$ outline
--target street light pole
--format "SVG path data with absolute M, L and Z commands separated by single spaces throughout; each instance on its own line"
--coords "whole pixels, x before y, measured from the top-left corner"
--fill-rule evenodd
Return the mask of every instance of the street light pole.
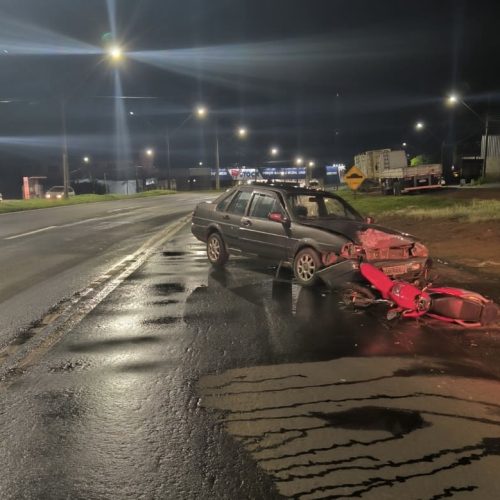
M 64 196 L 67 199 L 69 196 L 68 192 L 70 175 L 69 175 L 68 152 L 67 138 L 66 115 L 66 103 L 64 97 L 61 100 L 61 117 L 62 137 L 63 141 L 62 148 L 62 160 L 63 174 Z
M 489 134 L 489 115 L 487 110 L 485 119 L 476 112 L 472 107 L 468 105 L 465 101 L 455 94 L 451 94 L 448 98 L 448 104 L 453 105 L 459 102 L 471 112 L 475 115 L 484 126 L 485 127 L 484 132 L 485 141 L 484 146 L 484 151 L 482 171 L 482 176 L 484 179 L 486 175 L 487 165 Z
M 220 161 L 219 142 L 218 127 L 218 123 L 216 119 L 215 124 L 215 142 L 216 140 L 215 157 L 216 168 L 215 177 L 215 186 L 216 190 L 220 190 Z
M 487 162 L 488 153 L 489 131 L 489 115 L 486 116 L 485 129 L 485 139 L 484 152 L 483 163 L 482 174 L 483 180 L 486 176 Z
M 171 167 L 170 146 L 170 136 L 168 131 L 167 129 L 165 136 L 166 142 L 167 162 L 167 185 L 168 189 L 171 189 Z

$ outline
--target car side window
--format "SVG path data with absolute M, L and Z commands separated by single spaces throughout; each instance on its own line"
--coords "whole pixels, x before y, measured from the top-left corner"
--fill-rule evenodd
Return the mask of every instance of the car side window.
M 260 218 L 267 218 L 270 212 L 279 212 L 283 214 L 283 211 L 278 201 L 275 197 L 260 193 L 256 193 L 253 198 L 249 214 L 251 217 Z
M 232 200 L 228 207 L 227 212 L 239 215 L 239 214 L 244 215 L 245 211 L 247 205 L 252 193 L 249 191 L 239 191 Z

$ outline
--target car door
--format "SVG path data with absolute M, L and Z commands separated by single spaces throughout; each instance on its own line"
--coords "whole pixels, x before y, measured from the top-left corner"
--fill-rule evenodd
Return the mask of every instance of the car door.
M 289 229 L 282 223 L 269 220 L 268 215 L 272 212 L 279 212 L 286 216 L 286 212 L 276 193 L 254 191 L 247 214 L 241 219 L 240 234 L 240 243 L 245 252 L 256 254 L 269 259 L 277 261 L 286 259 L 287 255 L 287 249 L 289 245 Z
M 225 211 L 219 212 L 219 225 L 226 244 L 230 249 L 242 251 L 239 239 L 239 229 L 241 225 L 241 221 L 246 212 L 247 206 L 252 194 L 251 190 L 242 189 L 238 191 L 231 200 Z

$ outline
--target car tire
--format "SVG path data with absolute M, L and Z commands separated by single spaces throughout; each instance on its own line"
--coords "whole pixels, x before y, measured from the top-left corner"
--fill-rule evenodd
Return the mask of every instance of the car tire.
M 303 286 L 314 286 L 319 280 L 316 273 L 322 266 L 320 258 L 317 252 L 313 248 L 307 247 L 299 251 L 296 255 L 293 262 L 293 269 L 295 278 L 298 283 Z
M 207 257 L 211 264 L 218 267 L 222 267 L 228 260 L 229 256 L 222 238 L 218 232 L 214 232 L 209 235 L 207 242 Z

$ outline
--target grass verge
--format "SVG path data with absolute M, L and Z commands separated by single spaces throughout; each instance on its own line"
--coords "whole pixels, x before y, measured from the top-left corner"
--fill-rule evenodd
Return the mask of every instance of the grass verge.
M 452 219 L 466 222 L 495 221 L 500 221 L 500 199 L 483 199 L 457 200 L 448 194 L 430 194 L 394 197 L 390 196 L 356 194 L 346 191 L 341 191 L 337 193 L 355 207 L 363 215 L 398 216 L 420 220 L 429 219 Z
M 162 190 L 152 190 L 130 195 L 109 194 L 101 195 L 91 194 L 72 196 L 71 198 L 58 200 L 41 199 L 21 200 L 5 200 L 0 203 L 0 213 L 4 213 L 21 211 L 55 207 L 69 205 L 107 201 L 111 201 L 123 199 L 140 198 L 172 194 L 176 191 Z

